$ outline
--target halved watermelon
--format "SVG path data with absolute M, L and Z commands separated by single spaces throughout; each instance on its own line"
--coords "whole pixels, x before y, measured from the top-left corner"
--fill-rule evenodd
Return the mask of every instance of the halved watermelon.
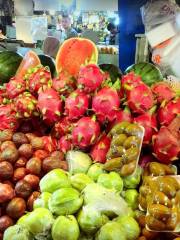
M 157 82 L 162 81 L 163 79 L 163 77 L 161 71 L 154 65 L 150 63 L 144 62 L 140 63 L 134 64 L 133 65 L 127 68 L 125 72 L 127 73 L 132 71 L 136 74 L 142 77 L 143 82 L 148 85 L 150 86 Z
M 79 72 L 79 70 L 82 65 L 86 65 L 92 63 L 97 64 L 98 60 L 98 51 L 96 45 L 91 41 L 87 39 L 81 38 L 71 38 L 67 40 L 66 40 L 61 46 L 57 54 L 56 61 L 56 67 L 57 73 L 64 71 L 68 72 L 71 76 L 77 77 Z
M 26 75 L 28 69 L 31 68 L 35 67 L 41 64 L 41 62 L 39 58 L 36 53 L 32 51 L 28 51 L 24 57 L 18 69 L 17 68 L 16 76 L 22 78 Z

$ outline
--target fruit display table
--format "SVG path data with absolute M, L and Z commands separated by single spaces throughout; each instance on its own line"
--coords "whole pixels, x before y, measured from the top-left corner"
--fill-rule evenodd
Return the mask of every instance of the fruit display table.
M 155 65 L 146 62 L 134 64 L 126 69 L 124 75 L 117 66 L 108 63 L 118 58 L 118 54 L 114 54 L 111 48 L 105 49 L 98 55 L 98 49 L 92 41 L 84 38 L 70 38 L 61 45 L 57 54 L 56 61 L 45 55 L 37 55 L 33 49 L 25 53 L 24 57 L 13 51 L 6 51 L 0 52 L 0 78 L 1 82 L 0 99 L 0 240 L 30 240 L 34 239 L 39 240 L 106 240 L 178 240 L 176 236 L 180 231 L 180 162 L 180 98 L 179 91 L 163 80 L 163 75 Z

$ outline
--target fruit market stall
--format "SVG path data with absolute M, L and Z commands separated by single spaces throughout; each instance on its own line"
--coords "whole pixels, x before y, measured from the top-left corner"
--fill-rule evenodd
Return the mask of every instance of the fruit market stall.
M 86 1 L 70 1 L 60 2 L 57 0 L 52 1 L 46 0 L 19 0 L 15 1 L 7 0 L 12 2 L 11 20 L 12 24 L 3 26 L 7 30 L 2 33 L 6 35 L 6 41 L 0 41 L 0 50 L 5 50 L 1 48 L 2 43 L 7 50 L 12 50 L 24 56 L 27 51 L 31 49 L 32 50 L 39 54 L 43 53 L 46 54 L 45 45 L 49 38 L 56 38 L 58 45 L 56 49 L 68 37 L 65 29 L 62 24 L 64 16 L 68 14 L 71 19 L 71 26 L 76 32 L 78 36 L 90 39 L 99 46 L 99 64 L 103 63 L 105 58 L 107 63 L 112 63 L 118 66 L 119 62 L 118 53 L 118 40 L 114 41 L 114 43 L 110 42 L 110 36 L 111 34 L 107 27 L 109 23 L 113 23 L 118 32 L 119 17 L 118 14 L 118 1 L 116 0 L 109 3 L 109 1 L 94 1 L 93 5 Z M 11 41 L 10 40 L 23 42 L 23 46 L 18 46 Z M 56 51 L 55 54 L 48 53 L 48 55 L 54 57 L 56 56 Z M 111 45 L 109 44 L 117 44 L 115 45 Z
M 59 49 L 54 66 L 30 50 L 23 58 L 18 55 L 8 51 L 0 52 L 0 76 L 1 80 L 0 99 L 0 239 L 9 240 L 19 239 L 28 240 L 64 240 L 162 240 L 178 240 L 180 230 L 179 223 L 180 185 L 179 168 L 180 146 L 180 91 L 176 85 L 170 85 L 163 77 L 160 71 L 155 65 L 147 63 L 135 64 L 129 67 L 123 75 L 116 65 L 106 64 L 97 65 L 98 55 L 98 50 L 95 44 L 89 40 L 81 38 L 72 38 L 65 41 Z

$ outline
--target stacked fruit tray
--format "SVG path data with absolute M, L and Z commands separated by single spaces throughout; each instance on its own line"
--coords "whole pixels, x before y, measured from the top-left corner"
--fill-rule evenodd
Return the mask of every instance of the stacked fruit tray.
M 0 91 L 0 239 L 9 240 L 29 240 L 33 239 L 42 240 L 48 239 L 53 240 L 126 240 L 175 239 L 179 231 L 179 170 L 178 161 L 180 154 L 180 98 L 177 91 L 163 81 L 160 71 L 153 65 L 148 63 L 136 64 L 130 67 L 124 75 L 113 73 L 97 65 L 98 53 L 96 46 L 89 40 L 78 38 L 73 38 L 64 42 L 58 52 L 55 65 L 56 73 L 50 70 L 49 63 L 52 69 L 53 61 L 43 63 L 35 53 L 31 51 L 19 62 L 17 69 L 4 68 L 6 63 L 9 67 L 8 59 L 3 64 L 5 75 L 0 65 L 0 75 L 3 82 Z M 6 52 L 0 55 L 0 64 L 5 56 Z

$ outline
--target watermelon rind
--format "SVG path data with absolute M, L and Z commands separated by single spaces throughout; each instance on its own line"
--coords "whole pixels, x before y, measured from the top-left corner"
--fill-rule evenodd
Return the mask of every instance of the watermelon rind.
M 4 51 L 0 52 L 0 83 L 1 85 L 9 81 L 10 78 L 14 76 L 23 58 L 18 53 L 11 51 Z
M 163 80 L 163 76 L 159 68 L 152 64 L 147 62 L 143 62 L 135 64 L 134 64 L 129 67 L 126 69 L 125 73 L 133 72 L 137 75 L 141 76 L 142 77 L 142 81 L 146 84 L 150 86 L 154 84 Z

